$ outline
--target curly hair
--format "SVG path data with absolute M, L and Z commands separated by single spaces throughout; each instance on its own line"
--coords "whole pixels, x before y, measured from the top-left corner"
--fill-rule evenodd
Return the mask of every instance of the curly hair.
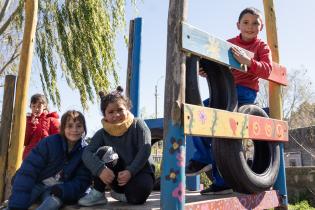
M 105 111 L 108 105 L 108 104 L 113 103 L 120 101 L 121 101 L 125 104 L 126 108 L 130 110 L 132 106 L 130 99 L 122 94 L 123 92 L 123 88 L 120 86 L 118 86 L 115 90 L 107 94 L 102 91 L 99 92 L 99 94 L 101 101 L 100 108 L 103 115 L 104 117 L 105 115 Z

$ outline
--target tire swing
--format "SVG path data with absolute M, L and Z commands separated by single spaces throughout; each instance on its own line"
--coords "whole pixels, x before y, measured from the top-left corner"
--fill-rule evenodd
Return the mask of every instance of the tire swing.
M 237 108 L 237 102 L 236 91 L 233 77 L 231 73 L 227 67 L 218 64 L 209 60 L 201 59 L 200 62 L 200 67 L 202 67 L 207 75 L 207 80 L 209 92 L 209 107 L 231 111 L 235 111 Z M 197 105 L 202 105 L 198 84 L 198 61 L 195 57 L 191 57 L 186 64 L 187 65 L 186 80 L 186 103 Z M 221 144 L 217 144 L 217 142 L 225 141 L 230 142 L 230 140 L 222 139 L 218 139 L 212 138 L 212 147 L 215 147 L 217 152 L 214 152 L 217 164 L 224 165 L 224 161 L 220 158 L 221 154 L 224 155 L 219 150 Z M 233 174 L 230 174 L 228 169 L 224 167 L 220 168 L 230 180 L 234 179 Z
M 213 154 L 218 168 L 225 181 L 232 187 L 234 191 L 245 193 L 254 193 L 270 189 L 275 182 L 279 170 L 280 160 L 280 152 L 279 143 L 263 141 L 252 141 L 249 139 L 238 140 L 222 139 L 217 139 L 213 138 L 212 141 Z M 206 71 L 209 91 L 209 107 L 232 111 L 236 111 L 237 107 L 237 99 L 233 76 L 230 71 L 223 66 L 207 60 L 201 59 L 200 66 Z M 191 104 L 202 105 L 198 85 L 198 59 L 191 57 L 186 64 L 187 65 L 186 82 L 186 102 Z M 265 117 L 269 117 L 262 109 L 254 105 L 244 105 L 237 110 L 242 113 Z M 247 150 L 252 148 L 251 155 L 248 155 Z
M 226 182 L 236 191 L 242 193 L 254 193 L 268 190 L 272 187 L 276 180 L 279 169 L 280 161 L 280 150 L 279 143 L 264 141 L 253 141 L 250 139 L 243 139 L 239 140 L 232 140 L 222 141 L 218 140 L 214 146 L 214 151 L 216 160 L 221 159 L 217 163 L 218 168 Z M 244 105 L 238 109 L 239 112 L 252 115 L 264 117 L 268 117 L 268 115 L 259 107 L 255 105 Z M 233 177 L 230 177 L 232 173 Z

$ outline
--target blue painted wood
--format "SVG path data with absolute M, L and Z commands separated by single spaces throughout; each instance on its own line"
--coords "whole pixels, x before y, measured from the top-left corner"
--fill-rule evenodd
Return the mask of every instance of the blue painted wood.
M 186 51 L 199 56 L 204 57 L 208 59 L 222 64 L 231 68 L 239 70 L 245 72 L 247 68 L 245 65 L 241 65 L 233 56 L 231 50 L 230 51 L 231 46 L 237 46 L 232 44 L 228 42 L 215 37 L 184 22 L 182 24 L 182 48 Z M 253 57 L 254 55 L 253 53 L 246 50 L 242 49 L 249 57 Z
M 200 189 L 200 176 L 198 175 L 199 176 L 194 176 L 186 177 L 186 189 L 193 191 L 199 191 Z M 192 158 L 196 150 L 193 143 L 192 138 L 191 136 L 186 136 L 186 158 L 187 162 Z
M 131 71 L 130 92 L 130 98 L 132 102 L 133 106 L 131 110 L 131 111 L 137 118 L 139 115 L 139 106 L 140 86 L 139 88 L 140 82 L 140 66 L 141 46 L 141 38 L 142 22 L 142 18 L 135 18 L 134 23 L 133 45 L 132 48 L 132 64 Z
M 155 119 L 146 119 L 145 121 L 147 125 L 150 129 L 155 128 L 161 128 L 162 130 L 163 126 L 163 118 L 159 118 Z
M 287 194 L 286 177 L 285 168 L 284 151 L 284 146 L 282 142 L 280 145 L 280 166 L 277 179 L 275 184 L 274 185 L 274 189 L 278 190 L 279 192 L 279 194 L 282 198 L 282 205 L 284 206 L 288 206 L 288 198 Z
M 165 140 L 163 150 L 162 168 L 161 181 L 161 206 L 163 210 L 184 210 L 185 202 L 185 176 L 184 172 L 185 160 L 185 154 L 186 150 L 185 139 L 184 131 L 182 126 L 176 125 L 171 122 L 170 121 L 167 135 Z

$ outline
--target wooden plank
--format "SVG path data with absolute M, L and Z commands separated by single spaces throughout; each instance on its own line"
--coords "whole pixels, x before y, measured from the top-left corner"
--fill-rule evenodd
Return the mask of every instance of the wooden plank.
M 213 36 L 184 22 L 183 23 L 182 46 L 183 50 L 192 54 L 200 56 L 229 67 L 231 69 L 236 69 L 243 72 L 246 72 L 247 66 L 239 64 L 237 60 L 233 56 L 230 50 L 232 46 L 237 46 Z M 267 80 L 283 85 L 287 85 L 288 84 L 286 71 L 285 67 L 273 62 L 273 69 L 270 75 Z M 252 58 L 254 57 L 254 53 L 251 52 L 244 49 L 242 49 L 248 56 Z
M 240 65 L 236 59 L 233 56 L 230 50 L 232 46 L 237 46 L 213 36 L 184 22 L 182 24 L 182 47 L 184 51 L 197 55 L 222 64 L 231 68 L 239 70 L 245 72 L 247 68 L 246 65 Z M 244 49 L 244 51 L 250 58 L 254 57 L 253 53 Z
M 272 65 L 272 69 L 271 73 L 268 78 L 268 80 L 273 82 L 278 83 L 277 85 L 279 86 L 279 84 L 286 86 L 288 85 L 287 76 L 287 72 L 286 67 L 283 66 L 277 63 L 273 62 Z
M 188 135 L 203 136 L 236 139 L 242 139 L 246 138 L 256 140 L 282 141 L 284 142 L 288 141 L 288 127 L 287 122 L 268 118 L 261 117 L 245 114 L 216 109 L 193 105 L 188 104 L 184 104 L 184 133 Z
M 281 199 L 278 195 L 277 191 L 271 190 L 273 191 L 266 191 L 251 195 L 243 194 L 238 193 L 234 192 L 230 194 L 220 195 L 209 195 L 203 196 L 198 192 L 186 191 L 186 202 L 185 209 L 192 210 L 207 210 L 218 209 L 222 210 L 249 209 L 268 209 L 273 208 L 279 206 Z M 63 207 L 63 210 L 78 210 L 76 209 L 85 210 L 150 210 L 156 210 L 160 209 L 160 192 L 152 192 L 147 201 L 147 202 L 141 205 L 131 205 L 127 203 L 117 201 L 109 196 L 109 192 L 106 192 L 106 196 L 108 199 L 108 205 L 101 205 L 90 207 L 84 207 L 76 205 L 67 206 Z
M 248 195 L 243 195 L 232 197 L 205 201 L 194 203 L 189 203 L 185 205 L 185 209 L 188 210 L 193 210 L 214 209 L 227 210 L 236 209 L 240 210 L 251 209 L 253 210 L 268 209 L 280 206 L 281 200 L 276 191 L 272 190 L 273 191 L 269 191 L 261 192 L 256 194 Z

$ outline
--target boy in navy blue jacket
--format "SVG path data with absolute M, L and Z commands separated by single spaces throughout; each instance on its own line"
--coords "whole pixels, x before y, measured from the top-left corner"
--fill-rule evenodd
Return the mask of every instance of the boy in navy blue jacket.
M 23 162 L 20 168 L 17 172 L 13 183 L 12 194 L 9 199 L 9 210 L 19 209 L 20 210 L 27 209 L 33 204 L 39 201 L 40 203 L 38 210 L 54 210 L 58 209 L 64 204 L 77 202 L 79 198 L 83 196 L 86 190 L 90 186 L 91 175 L 89 171 L 84 165 L 81 159 L 83 148 L 83 137 L 86 132 L 86 125 L 84 117 L 79 111 L 68 111 L 62 116 L 60 130 L 60 134 L 50 136 L 42 140 L 31 152 Z

